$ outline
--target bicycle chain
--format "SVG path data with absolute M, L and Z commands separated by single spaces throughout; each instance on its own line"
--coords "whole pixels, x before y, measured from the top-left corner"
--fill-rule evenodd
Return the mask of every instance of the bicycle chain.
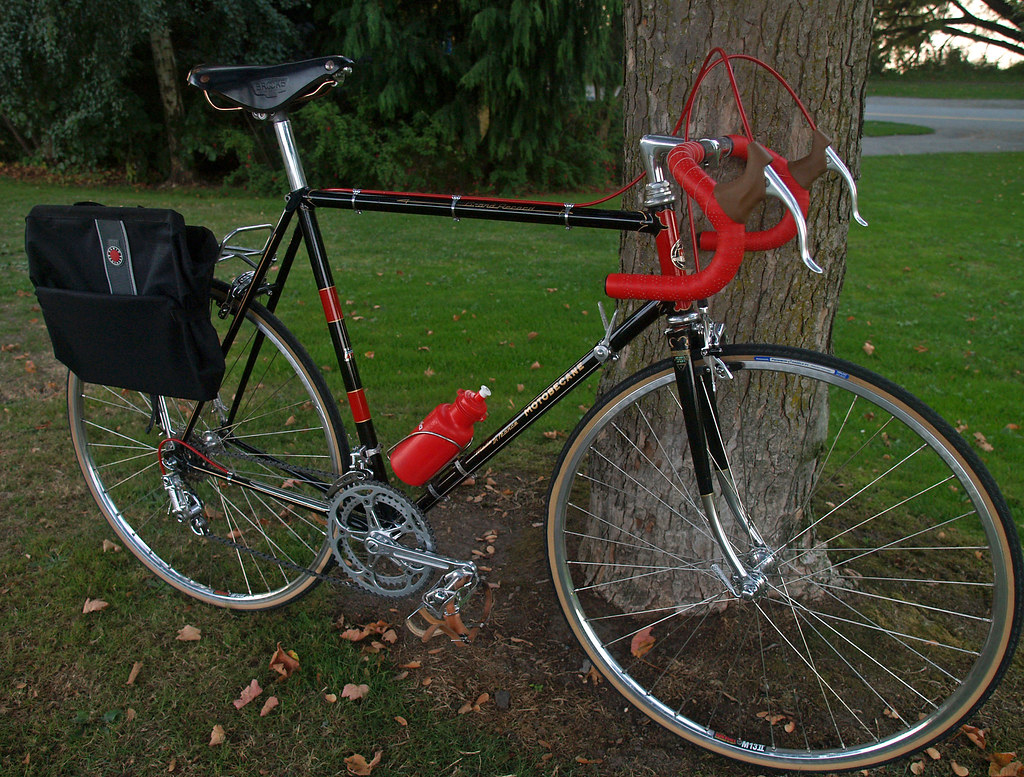
M 325 582 L 354 589 L 358 588 L 354 583 L 339 577 L 312 570 L 303 566 L 245 546 L 210 531 L 208 527 L 204 525 L 201 536 L 225 546 L 288 569 L 299 572 Z M 332 482 L 338 479 L 338 473 L 296 466 L 290 467 L 308 478 Z M 220 456 L 256 461 L 266 458 L 237 451 L 230 451 L 226 449 L 220 451 Z

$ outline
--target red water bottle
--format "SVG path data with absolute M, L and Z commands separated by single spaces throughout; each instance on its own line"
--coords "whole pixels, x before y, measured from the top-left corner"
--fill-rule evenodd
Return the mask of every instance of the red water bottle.
M 393 471 L 404 482 L 412 486 L 419 486 L 425 483 L 467 446 L 472 438 L 474 423 L 484 420 L 487 414 L 486 399 L 492 393 L 485 385 L 477 392 L 460 389 L 454 402 L 441 404 L 434 408 L 409 436 L 397 445 L 389 457 Z

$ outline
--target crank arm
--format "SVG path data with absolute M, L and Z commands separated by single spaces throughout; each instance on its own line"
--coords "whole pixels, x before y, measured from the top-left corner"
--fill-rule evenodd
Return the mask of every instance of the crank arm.
M 454 559 L 428 551 L 409 548 L 396 542 L 384 531 L 373 531 L 365 538 L 364 545 L 369 553 L 387 557 L 414 567 L 426 567 L 444 572 L 459 571 L 473 577 L 478 577 L 478 572 L 476 566 L 473 562 Z

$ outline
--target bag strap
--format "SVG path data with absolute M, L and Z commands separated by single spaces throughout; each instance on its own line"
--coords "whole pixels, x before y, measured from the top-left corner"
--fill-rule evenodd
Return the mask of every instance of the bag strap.
M 123 221 L 115 220 L 96 219 L 95 223 L 101 246 L 103 264 L 111 294 L 124 295 L 137 295 L 137 290 L 133 272 L 130 248 Z

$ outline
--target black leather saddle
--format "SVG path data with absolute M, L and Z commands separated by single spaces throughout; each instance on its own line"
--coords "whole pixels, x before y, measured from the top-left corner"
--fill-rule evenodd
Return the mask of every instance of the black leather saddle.
M 189 72 L 188 83 L 204 91 L 214 108 L 243 109 L 259 113 L 274 113 L 311 98 L 321 91 L 335 85 L 351 66 L 352 61 L 340 55 L 269 66 L 197 66 Z

